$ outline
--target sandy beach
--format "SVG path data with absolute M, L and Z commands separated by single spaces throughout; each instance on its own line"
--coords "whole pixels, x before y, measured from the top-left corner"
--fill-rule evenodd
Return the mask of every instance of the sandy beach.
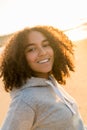
M 75 42 L 75 60 L 76 70 L 67 81 L 67 83 L 65 87 L 64 87 L 69 93 L 70 94 L 76 99 L 79 109 L 80 112 L 82 117 L 85 124 L 87 124 L 87 38 L 86 40 L 82 40 L 82 41 Z M 2 88 L 3 84 L 1 80 L 0 81 L 0 127 L 5 117 L 6 113 L 7 112 L 10 101 L 10 98 L 8 93 L 4 92 L 3 87 Z

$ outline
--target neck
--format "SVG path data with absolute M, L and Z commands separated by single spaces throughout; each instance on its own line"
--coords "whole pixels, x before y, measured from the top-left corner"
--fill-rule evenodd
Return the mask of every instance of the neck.
M 51 74 L 51 72 L 47 73 L 42 73 L 36 72 L 35 74 L 35 71 L 32 75 L 32 76 L 42 78 L 48 79 Z

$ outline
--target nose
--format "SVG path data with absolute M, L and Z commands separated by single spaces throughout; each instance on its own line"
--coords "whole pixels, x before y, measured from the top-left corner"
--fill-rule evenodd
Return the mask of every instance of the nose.
M 38 51 L 38 54 L 41 55 L 45 55 L 47 52 L 44 48 L 40 47 Z

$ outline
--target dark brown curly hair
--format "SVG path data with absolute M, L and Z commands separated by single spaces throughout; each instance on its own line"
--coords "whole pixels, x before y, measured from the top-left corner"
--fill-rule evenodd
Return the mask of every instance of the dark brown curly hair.
M 53 49 L 54 53 L 54 63 L 52 71 L 52 73 L 56 79 L 60 84 L 65 84 L 66 82 L 66 78 L 70 76 L 70 71 L 74 71 L 73 55 L 74 53 L 73 48 L 73 44 L 63 32 L 63 31 L 60 30 L 51 26 L 34 26 L 36 27 L 26 28 L 24 29 L 13 34 L 13 35 L 6 46 L 4 52 L 2 56 L 2 60 L 0 68 L 0 71 L 1 75 L 0 75 L 3 79 L 5 89 L 7 92 L 13 89 L 14 88 L 18 88 L 22 86 L 26 81 L 26 80 L 32 76 L 32 71 L 29 67 L 26 60 L 24 52 L 25 50 L 25 43 L 28 43 L 28 36 L 29 32 L 33 30 L 41 32 L 48 40 L 50 44 L 50 45 Z

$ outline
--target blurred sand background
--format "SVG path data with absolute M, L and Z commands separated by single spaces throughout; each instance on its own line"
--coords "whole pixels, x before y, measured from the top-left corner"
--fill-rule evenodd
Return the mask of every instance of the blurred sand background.
M 67 79 L 67 83 L 65 87 L 65 88 L 69 93 L 70 94 L 75 98 L 79 107 L 80 112 L 82 117 L 85 124 L 87 124 L 87 39 L 86 39 L 84 40 L 83 40 L 75 42 L 75 61 L 76 69 L 75 74 L 74 72 L 68 80 Z M 8 93 L 4 92 L 3 88 L 2 87 L 3 85 L 0 79 L 0 127 L 1 125 L 3 120 L 4 120 L 6 113 L 7 112 L 10 101 L 10 98 Z

